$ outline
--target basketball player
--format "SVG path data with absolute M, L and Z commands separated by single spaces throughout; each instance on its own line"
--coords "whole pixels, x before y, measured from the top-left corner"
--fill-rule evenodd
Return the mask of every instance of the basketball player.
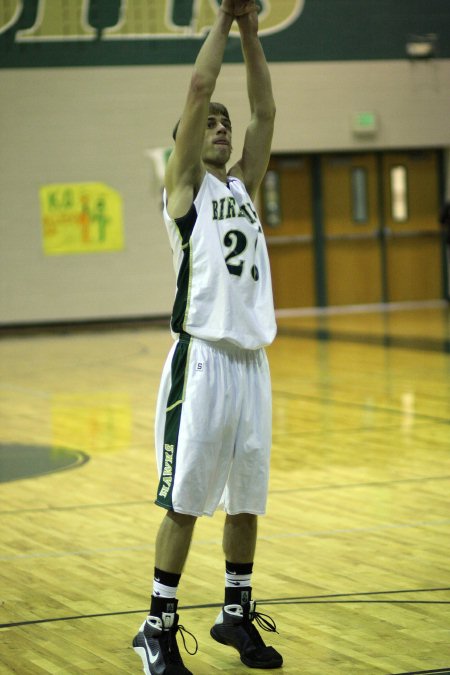
M 167 165 L 164 196 L 164 219 L 173 252 L 177 289 L 171 322 L 175 341 L 164 367 L 158 399 L 155 435 L 159 475 L 156 503 L 167 510 L 156 538 L 155 569 L 150 611 L 133 642 L 134 649 L 141 656 L 146 674 L 189 675 L 190 671 L 184 666 L 177 645 L 178 618 L 176 592 L 185 563 L 197 517 L 212 514 L 220 506 L 227 512 L 222 540 L 225 557 L 225 602 L 210 632 L 215 641 L 236 648 L 243 663 L 252 668 L 276 668 L 282 665 L 282 656 L 272 647 L 266 646 L 255 625 L 270 631 L 277 630 L 271 618 L 257 612 L 250 592 L 257 531 L 257 517 L 265 512 L 268 482 L 271 435 L 271 397 L 270 376 L 264 346 L 271 343 L 276 333 L 268 256 L 261 225 L 252 201 L 266 170 L 270 152 L 275 112 L 269 71 L 258 35 L 258 15 L 255 0 L 223 0 L 215 21 L 198 54 L 181 117 L 174 132 L 175 146 Z M 232 128 L 228 111 L 223 105 L 211 102 L 233 19 L 237 19 L 246 68 L 251 115 L 240 160 L 227 172 L 227 164 L 231 155 Z

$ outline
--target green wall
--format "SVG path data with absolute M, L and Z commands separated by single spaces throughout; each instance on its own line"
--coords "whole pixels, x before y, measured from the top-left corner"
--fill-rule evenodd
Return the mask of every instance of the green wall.
M 84 0 L 46 0 L 0 0 L 0 68 L 131 65 L 167 65 L 193 62 L 213 11 L 214 0 L 173 0 L 172 27 L 163 24 L 166 6 L 172 6 L 168 0 L 89 0 L 86 13 L 83 17 Z M 450 0 L 276 0 L 269 5 L 263 0 L 257 0 L 265 18 L 264 46 L 269 59 L 274 62 L 406 59 L 405 45 L 411 35 L 437 34 L 436 55 L 440 58 L 450 58 Z M 237 62 L 241 60 L 239 40 L 231 40 L 227 48 L 226 62 Z M 125 9 L 126 26 L 118 38 L 118 34 Z M 144 25 L 149 26 L 146 35 L 137 35 Z M 193 21 L 193 6 L 201 14 Z

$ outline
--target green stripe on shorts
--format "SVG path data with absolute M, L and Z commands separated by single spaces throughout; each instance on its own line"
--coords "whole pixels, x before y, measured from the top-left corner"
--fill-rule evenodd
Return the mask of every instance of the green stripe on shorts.
M 173 484 L 175 476 L 178 440 L 188 363 L 189 362 L 190 336 L 183 335 L 178 342 L 171 365 L 171 387 L 167 402 L 164 436 L 164 445 L 162 469 L 157 494 L 156 504 L 170 510 L 173 510 L 172 498 Z

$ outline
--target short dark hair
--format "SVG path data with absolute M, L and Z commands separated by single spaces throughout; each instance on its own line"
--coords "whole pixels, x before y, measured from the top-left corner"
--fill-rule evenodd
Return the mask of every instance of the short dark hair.
M 209 102 L 209 114 L 217 115 L 221 115 L 227 118 L 231 126 L 231 120 L 227 108 L 222 104 L 218 102 Z M 172 136 L 173 140 L 176 140 L 176 136 L 181 119 L 181 117 L 177 122 L 173 130 Z

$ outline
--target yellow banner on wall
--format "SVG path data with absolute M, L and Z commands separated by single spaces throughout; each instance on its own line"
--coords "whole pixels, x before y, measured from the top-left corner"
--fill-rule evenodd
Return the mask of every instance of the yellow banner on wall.
M 48 184 L 40 188 L 40 195 L 43 247 L 44 251 L 47 255 L 67 254 L 122 250 L 124 245 L 122 206 L 122 199 L 117 191 L 102 183 Z

